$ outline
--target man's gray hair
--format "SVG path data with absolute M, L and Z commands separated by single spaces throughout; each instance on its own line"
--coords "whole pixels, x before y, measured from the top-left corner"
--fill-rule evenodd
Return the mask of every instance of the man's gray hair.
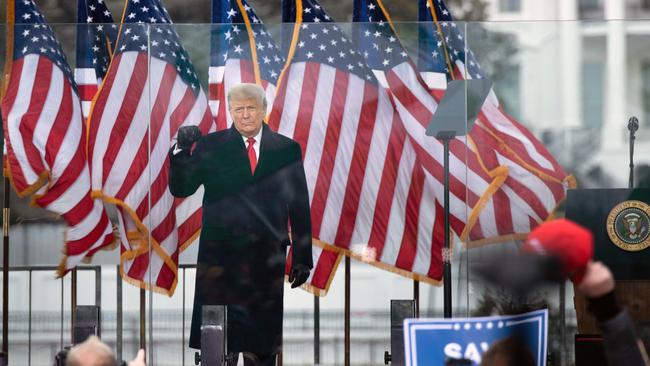
M 266 110 L 267 106 L 267 102 L 264 89 L 260 86 L 256 84 L 252 83 L 242 83 L 235 86 L 230 89 L 227 96 L 227 100 L 229 104 L 233 100 L 255 99 L 262 103 L 264 109 Z
M 84 366 L 88 365 L 107 366 L 116 366 L 116 360 L 112 350 L 96 336 L 90 336 L 87 340 L 71 348 L 66 359 L 66 366 Z

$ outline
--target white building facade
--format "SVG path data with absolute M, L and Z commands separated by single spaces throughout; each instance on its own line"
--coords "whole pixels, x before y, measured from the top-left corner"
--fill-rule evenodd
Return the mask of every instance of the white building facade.
M 544 137 L 543 131 L 559 131 L 544 140 L 558 157 L 571 173 L 585 174 L 595 168 L 610 178 L 601 182 L 579 181 L 580 186 L 606 186 L 627 187 L 629 152 L 627 121 L 632 116 L 637 116 L 641 125 L 637 135 L 635 150 L 635 164 L 650 164 L 650 36 L 650 0 L 489 0 L 488 29 L 513 35 L 517 44 L 516 67 L 511 71 L 517 74 L 509 78 L 510 86 L 497 83 L 496 90 L 514 88 L 516 97 L 509 111 L 530 128 Z M 576 149 L 588 155 L 587 159 L 575 153 Z M 580 165 L 575 162 L 575 158 L 581 158 Z

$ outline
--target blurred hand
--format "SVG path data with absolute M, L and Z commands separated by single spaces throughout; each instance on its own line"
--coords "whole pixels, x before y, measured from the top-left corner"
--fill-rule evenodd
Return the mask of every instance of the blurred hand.
M 577 287 L 579 291 L 589 298 L 598 298 L 614 290 L 615 284 L 613 276 L 610 270 L 601 262 L 596 262 L 590 261 L 587 265 L 585 270 L 584 277 Z
M 191 147 L 193 143 L 199 140 L 202 135 L 200 130 L 198 126 L 191 125 L 193 126 L 184 126 L 179 128 L 177 138 L 177 147 L 181 149 L 187 149 Z
M 301 264 L 295 264 L 292 269 L 289 276 L 289 282 L 292 283 L 291 288 L 295 288 L 305 283 L 309 276 L 310 270 L 307 265 Z
M 127 365 L 131 366 L 146 366 L 145 359 L 145 351 L 142 349 L 140 349 L 137 354 L 135 358 Z

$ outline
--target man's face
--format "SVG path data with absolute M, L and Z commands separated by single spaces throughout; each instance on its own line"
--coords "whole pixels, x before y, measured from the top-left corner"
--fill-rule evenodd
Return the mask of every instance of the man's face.
M 238 100 L 236 99 L 231 100 L 229 110 L 233 120 L 235 127 L 239 132 L 242 135 L 246 137 L 252 137 L 256 135 L 262 127 L 263 119 L 265 112 L 262 103 L 254 98 L 250 99 L 242 99 Z

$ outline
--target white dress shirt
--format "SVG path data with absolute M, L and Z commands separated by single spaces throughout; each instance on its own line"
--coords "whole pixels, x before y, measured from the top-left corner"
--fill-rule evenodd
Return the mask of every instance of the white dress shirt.
M 263 127 L 262 129 L 261 127 L 257 135 L 253 136 L 254 140 L 255 138 L 255 144 L 254 142 L 253 147 L 254 149 L 256 154 L 257 162 L 259 162 L 260 156 L 260 145 L 262 134 Z M 248 149 L 248 137 L 242 136 L 244 142 L 244 146 Z

